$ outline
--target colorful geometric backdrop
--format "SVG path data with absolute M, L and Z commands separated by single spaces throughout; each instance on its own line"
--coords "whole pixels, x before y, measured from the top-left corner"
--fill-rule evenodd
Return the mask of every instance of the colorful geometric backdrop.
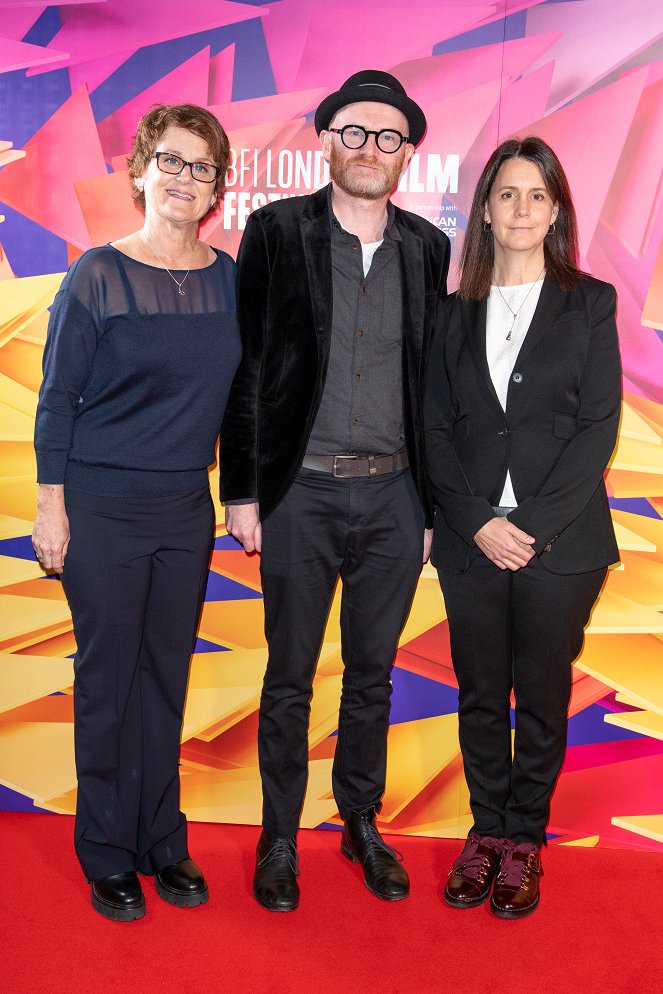
M 607 480 L 623 564 L 610 572 L 575 670 L 567 760 L 553 800 L 551 844 L 663 849 L 663 232 L 663 39 L 660 0 L 576 0 L 572 2 L 425 0 L 280 0 L 181 4 L 172 0 L 105 0 L 56 4 L 0 1 L 0 534 L 0 807 L 72 813 L 76 786 L 72 744 L 72 626 L 60 582 L 42 575 L 29 539 L 35 501 L 32 431 L 49 306 L 69 263 L 84 250 L 116 238 L 141 225 L 128 194 L 124 159 L 139 115 L 154 102 L 195 102 L 213 109 L 229 132 L 234 151 L 225 206 L 203 227 L 205 240 L 234 254 L 248 213 L 268 199 L 302 193 L 325 182 L 324 165 L 312 124 L 313 108 L 351 73 L 367 66 L 393 71 L 426 110 L 430 129 L 395 199 L 448 231 L 455 249 L 451 285 L 477 173 L 498 141 L 512 133 L 541 135 L 555 147 L 568 173 L 578 209 L 583 267 L 617 285 L 625 394 L 620 439 Z M 245 556 L 220 523 L 188 692 L 181 760 L 183 806 L 193 820 L 257 823 L 261 817 L 256 748 L 257 708 L 265 656 L 258 562 Z M 457 691 L 450 660 L 445 611 L 434 570 L 425 567 L 394 670 L 387 795 L 380 822 L 390 832 L 454 837 L 465 835 L 470 816 L 457 738 Z M 341 679 L 338 608 L 334 603 L 318 670 L 310 726 L 310 777 L 302 825 L 339 824 L 329 785 Z

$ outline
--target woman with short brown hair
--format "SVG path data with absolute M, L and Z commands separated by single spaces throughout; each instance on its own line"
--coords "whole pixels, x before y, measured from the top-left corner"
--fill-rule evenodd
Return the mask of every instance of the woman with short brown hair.
M 203 904 L 208 898 L 207 882 L 188 854 L 186 818 L 179 808 L 179 745 L 188 671 L 213 538 L 214 513 L 207 481 L 227 397 L 241 351 L 235 315 L 235 263 L 197 238 L 200 221 L 219 206 L 228 162 L 229 142 L 219 122 L 204 107 L 158 105 L 142 117 L 128 161 L 134 198 L 144 215 L 143 227 L 114 243 L 87 251 L 69 269 L 51 309 L 35 434 L 40 492 L 32 542 L 42 566 L 60 573 L 72 613 L 77 646 L 74 668 L 75 743 L 78 786 L 75 838 L 76 852 L 90 885 L 93 908 L 107 918 L 126 922 L 144 916 L 145 902 L 136 871 L 154 875 L 157 892 L 166 901 L 182 908 Z

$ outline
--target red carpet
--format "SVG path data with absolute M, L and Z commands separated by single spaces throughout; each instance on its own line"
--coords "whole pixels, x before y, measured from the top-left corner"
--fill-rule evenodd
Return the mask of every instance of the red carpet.
M 663 856 L 651 853 L 551 847 L 545 855 L 541 907 L 532 917 L 517 923 L 493 918 L 486 905 L 469 911 L 452 910 L 440 900 L 440 885 L 459 846 L 454 840 L 394 839 L 404 852 L 413 887 L 410 899 L 393 905 L 377 901 L 365 888 L 357 868 L 340 856 L 338 832 L 300 832 L 302 905 L 294 914 L 272 914 L 260 908 L 250 896 L 256 828 L 192 824 L 190 828 L 191 853 L 206 871 L 212 897 L 206 906 L 189 910 L 175 909 L 158 899 L 151 879 L 144 882 L 148 909 L 145 919 L 128 924 L 109 923 L 91 910 L 88 889 L 72 852 L 73 820 L 64 816 L 0 813 L 4 852 L 2 991 L 14 994 L 88 994 L 92 992 L 194 994 L 346 994 L 418 994 L 423 991 L 468 994 L 658 994 L 663 991 Z

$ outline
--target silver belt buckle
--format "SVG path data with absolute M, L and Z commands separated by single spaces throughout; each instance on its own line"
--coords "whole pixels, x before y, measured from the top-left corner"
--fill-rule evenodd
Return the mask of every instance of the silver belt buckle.
M 352 460 L 356 461 L 359 457 L 355 455 L 334 455 L 333 460 L 332 476 L 339 478 L 348 478 L 347 476 L 338 470 L 338 460 L 345 460 L 349 461 Z

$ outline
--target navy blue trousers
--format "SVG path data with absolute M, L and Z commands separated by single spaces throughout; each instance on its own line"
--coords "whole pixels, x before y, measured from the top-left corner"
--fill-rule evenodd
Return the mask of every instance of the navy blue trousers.
M 92 496 L 75 492 L 65 492 L 71 538 L 62 579 L 72 614 L 78 651 L 74 663 L 75 750 L 78 785 L 75 837 L 76 852 L 88 880 L 137 869 L 148 874 L 187 857 L 186 818 L 179 808 L 179 746 L 190 659 L 205 586 L 213 537 L 214 511 L 208 489 L 175 497 L 130 499 Z
M 261 568 L 269 656 L 260 705 L 259 728 L 259 757 L 263 791 L 263 826 L 274 835 L 295 836 L 306 789 L 308 760 L 308 727 L 312 684 L 331 601 L 338 578 L 342 582 L 341 639 L 344 672 L 332 782 L 335 800 L 342 816 L 373 806 L 379 811 L 385 783 L 392 668 L 400 634 L 410 609 L 422 563 L 424 513 L 409 470 L 374 478 L 342 479 L 302 469 L 284 500 L 263 524 Z

